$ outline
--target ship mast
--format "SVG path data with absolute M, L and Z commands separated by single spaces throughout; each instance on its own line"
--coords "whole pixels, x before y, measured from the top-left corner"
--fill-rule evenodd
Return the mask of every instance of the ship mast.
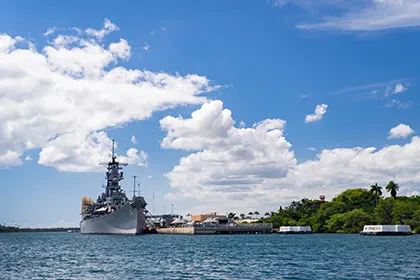
M 112 204 L 120 204 L 124 202 L 126 198 L 120 186 L 119 182 L 123 180 L 124 178 L 123 172 L 120 172 L 121 168 L 120 165 L 124 166 L 128 165 L 125 163 L 121 163 L 116 161 L 115 146 L 115 141 L 113 138 L 112 143 L 112 160 L 108 163 L 106 175 L 107 182 L 106 191 L 106 199 L 107 203 Z
M 115 157 L 114 151 L 114 147 L 115 141 L 116 140 L 112 139 L 112 163 L 115 163 L 116 155 Z
M 133 178 L 134 178 L 133 193 L 133 200 L 135 198 L 136 194 L 136 177 L 138 176 L 134 175 Z

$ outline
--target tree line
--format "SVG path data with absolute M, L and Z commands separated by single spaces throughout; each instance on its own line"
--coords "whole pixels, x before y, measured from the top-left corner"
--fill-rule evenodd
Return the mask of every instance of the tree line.
M 413 231 L 420 234 L 420 196 L 397 196 L 400 186 L 393 181 L 391 181 L 385 186 L 385 190 L 389 192 L 391 196 L 386 198 L 383 197 L 383 187 L 376 183 L 368 188 L 357 188 L 345 190 L 330 201 L 313 200 L 305 199 L 291 202 L 289 206 L 284 208 L 280 207 L 277 212 L 272 212 L 270 217 L 261 218 L 260 222 L 264 222 L 273 223 L 274 229 L 283 226 L 311 226 L 313 231 L 317 233 L 357 233 L 361 231 L 364 225 L 371 224 L 405 224 L 410 225 Z
M 5 232 L 65 232 L 69 230 L 74 231 L 78 231 L 81 229 L 77 227 L 63 228 L 21 228 L 18 226 L 12 226 L 4 224 L 2 226 L 0 223 L 0 233 Z

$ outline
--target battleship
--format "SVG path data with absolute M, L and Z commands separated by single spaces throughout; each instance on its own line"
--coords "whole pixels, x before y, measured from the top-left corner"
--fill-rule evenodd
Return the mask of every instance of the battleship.
M 106 181 L 107 180 L 105 192 L 100 195 L 95 202 L 89 197 L 82 197 L 82 219 L 80 223 L 80 232 L 83 234 L 132 234 L 130 235 L 142 234 L 146 223 L 145 210 L 146 204 L 145 199 L 141 196 L 137 196 L 134 189 L 133 199 L 128 199 L 121 187 L 119 182 L 124 179 L 121 165 L 125 166 L 128 164 L 118 162 L 114 153 L 114 140 L 112 146 L 112 156 L 111 161 L 107 163 Z

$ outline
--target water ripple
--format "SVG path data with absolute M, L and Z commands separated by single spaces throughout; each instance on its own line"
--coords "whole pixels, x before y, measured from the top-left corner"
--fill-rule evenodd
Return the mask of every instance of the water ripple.
M 75 233 L 2 233 L 0 237 L 0 279 L 227 279 L 392 279 L 419 279 L 420 263 L 420 236 L 400 237 L 372 237 L 353 235 L 314 234 L 310 235 L 243 235 L 199 236 L 164 235 L 122 236 L 102 235 L 82 235 Z

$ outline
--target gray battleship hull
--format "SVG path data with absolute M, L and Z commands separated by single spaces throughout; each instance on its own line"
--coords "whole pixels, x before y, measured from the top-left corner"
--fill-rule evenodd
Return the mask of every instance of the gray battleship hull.
M 80 232 L 83 234 L 127 234 L 129 235 L 142 234 L 145 226 L 145 217 L 143 212 L 143 208 L 130 205 L 132 203 L 127 203 L 119 209 L 111 214 L 101 216 L 83 220 L 80 224 Z

